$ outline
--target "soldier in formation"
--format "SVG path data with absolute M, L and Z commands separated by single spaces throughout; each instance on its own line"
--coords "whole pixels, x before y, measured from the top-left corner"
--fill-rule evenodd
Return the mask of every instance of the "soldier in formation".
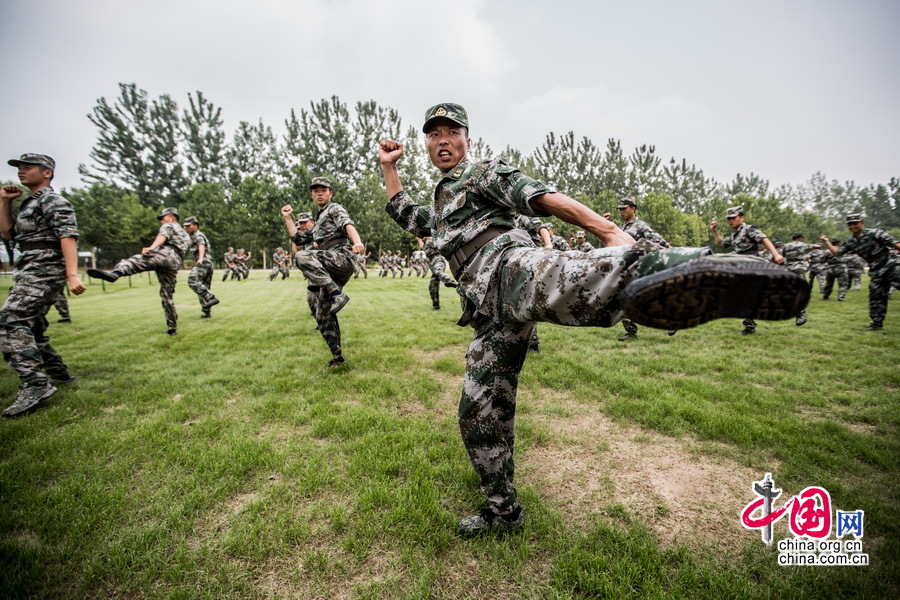
M 829 254 L 826 261 L 824 272 L 824 285 L 821 289 L 823 300 L 828 300 L 832 293 L 836 280 L 838 285 L 837 300 L 843 302 L 849 287 L 849 278 L 846 261 L 843 256 L 837 255 Z M 830 244 L 835 247 L 840 248 L 842 241 L 838 238 L 830 238 Z
M 357 278 L 361 272 L 366 279 L 367 277 L 367 271 L 368 271 L 366 262 L 371 253 L 371 252 L 365 254 L 361 253 L 356 253 L 354 256 L 356 262 L 355 265 L 356 270 L 353 278 Z
M 711 227 L 717 244 L 725 248 L 733 248 L 735 253 L 739 255 L 758 257 L 760 250 L 760 243 L 771 253 L 773 262 L 781 264 L 785 261 L 767 236 L 756 227 L 744 222 L 744 213 L 742 205 L 726 209 L 726 220 L 732 231 L 727 237 L 722 237 L 717 228 L 718 221 L 711 221 Z M 741 333 L 745 335 L 755 334 L 757 324 L 753 318 L 743 319 L 744 328 Z
M 810 258 L 812 253 L 822 247 L 817 244 L 806 244 L 804 236 L 801 232 L 796 232 L 792 234 L 792 241 L 784 246 L 782 254 L 784 258 L 784 265 L 788 270 L 805 278 L 810 266 Z M 795 322 L 799 327 L 807 322 L 808 318 L 805 308 L 797 317 Z
M 69 384 L 75 381 L 61 357 L 50 344 L 46 332 L 48 325 L 45 315 L 67 285 L 72 293 L 78 295 L 86 291 L 78 275 L 77 241 L 78 237 L 76 217 L 71 203 L 52 188 L 51 184 L 55 170 L 55 160 L 43 154 L 29 153 L 8 161 L 9 166 L 16 167 L 19 181 L 31 193 L 20 205 L 17 215 L 13 216 L 13 201 L 22 195 L 22 189 L 12 185 L 0 188 L 0 236 L 15 243 L 19 251 L 14 267 L 14 283 L 0 310 L 0 346 L 4 359 L 19 376 L 20 384 L 13 402 L 2 413 L 4 417 L 20 416 L 57 392 L 56 384 Z
M 160 288 L 160 297 L 167 325 L 167 334 L 176 336 L 178 317 L 173 298 L 177 281 L 177 275 L 182 263 L 183 257 L 191 245 L 190 237 L 179 224 L 179 215 L 176 208 L 164 208 L 158 218 L 162 223 L 157 235 L 150 246 L 143 248 L 140 254 L 121 260 L 110 272 L 97 269 L 87 269 L 88 276 L 114 282 L 123 276 L 150 271 L 156 272 Z
M 319 209 L 313 227 L 302 232 L 292 220 L 293 208 L 287 204 L 281 211 L 293 243 L 299 248 L 310 243 L 316 243 L 316 249 L 297 251 L 293 261 L 308 279 L 308 290 L 316 294 L 315 315 L 319 330 L 333 354 L 327 368 L 338 367 L 346 363 L 342 351 L 340 330 L 337 315 L 350 299 L 342 290 L 354 272 L 354 253 L 361 253 L 365 250 L 354 224 L 346 210 L 339 204 L 332 202 L 332 183 L 325 177 L 317 177 L 312 180 L 310 188 L 312 198 Z
M 808 300 L 809 289 L 804 280 L 757 257 L 727 255 L 696 259 L 709 255 L 709 249 L 691 248 L 662 249 L 645 239 L 637 243 L 613 224 L 575 200 L 499 161 L 470 158 L 469 122 L 465 109 L 449 102 L 428 108 L 423 129 L 430 161 L 442 172 L 430 206 L 415 203 L 402 188 L 397 163 L 404 151 L 401 142 L 383 139 L 378 150 L 388 197 L 387 212 L 401 227 L 419 237 L 432 236 L 436 248 L 446 259 L 459 286 L 465 307 L 458 324 L 475 328 L 466 360 L 466 373 L 458 413 L 460 432 L 488 505 L 481 512 L 458 522 L 462 535 L 522 527 L 525 518 L 515 490 L 513 450 L 516 389 L 535 322 L 543 321 L 572 326 L 612 326 L 626 313 L 638 323 L 663 328 L 688 328 L 715 318 L 755 315 L 778 319 L 796 315 Z M 607 247 L 584 255 L 536 248 L 527 232 L 514 227 L 515 214 L 541 217 L 554 216 L 596 234 Z M 706 285 L 696 285 L 701 276 Z
M 423 238 L 419 238 L 419 243 L 425 256 L 426 256 L 429 262 L 429 268 L 432 274 L 429 283 L 429 293 L 431 298 L 433 310 L 440 310 L 440 299 L 439 292 L 441 284 L 447 287 L 456 288 L 457 284 L 446 273 L 446 263 L 443 257 L 437 250 L 430 236 L 427 236 Z
M 211 308 L 220 302 L 210 291 L 214 267 L 211 256 L 211 249 L 208 239 L 199 229 L 199 221 L 197 217 L 191 216 L 184 220 L 184 230 L 190 237 L 190 246 L 189 251 L 194 253 L 195 261 L 188 278 L 188 286 L 198 297 L 201 307 L 201 318 L 211 318 Z
M 897 254 L 900 250 L 900 243 L 884 230 L 873 228 L 866 228 L 863 214 L 856 213 L 848 216 L 846 222 L 848 229 L 852 235 L 839 249 L 825 235 L 821 238 L 832 254 L 836 256 L 842 256 L 852 253 L 858 255 L 867 262 L 869 270 L 869 313 L 871 320 L 868 330 L 879 330 L 883 328 L 883 323 L 886 316 L 889 295 L 893 288 L 900 288 L 900 259 Z
M 571 244 L 571 249 L 580 252 L 589 252 L 595 249 L 593 245 L 586 240 L 586 235 L 584 231 L 580 230 L 575 233 L 573 242 Z
M 862 275 L 864 274 L 867 265 L 865 260 L 857 254 L 851 253 L 845 256 L 848 274 L 853 291 L 858 291 L 861 289 L 862 281 Z
M 544 226 L 548 231 L 551 237 L 551 245 L 554 250 L 563 251 L 567 251 L 571 248 L 564 238 L 555 234 L 555 226 L 551 223 L 544 223 Z
M 237 275 L 234 248 L 229 246 L 223 258 L 224 268 L 224 272 L 222 280 L 224 282 L 230 275 L 233 280 Z
M 290 276 L 286 264 L 288 261 L 287 256 L 283 248 L 277 247 L 272 256 L 272 268 L 268 279 L 271 281 L 280 273 L 283 280 Z

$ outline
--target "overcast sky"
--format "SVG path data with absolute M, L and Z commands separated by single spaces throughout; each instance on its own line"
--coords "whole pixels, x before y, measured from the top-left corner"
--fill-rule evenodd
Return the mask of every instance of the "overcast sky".
M 46 152 L 58 161 L 56 188 L 81 186 L 76 164 L 87 162 L 98 132 L 86 117 L 101 96 L 113 101 L 120 82 L 135 83 L 154 97 L 168 93 L 184 108 L 188 92 L 199 90 L 221 108 L 229 136 L 240 121 L 263 121 L 281 135 L 288 112 L 336 94 L 346 104 L 369 100 L 398 109 L 405 125 L 420 125 L 427 106 L 444 101 L 458 102 L 469 110 L 472 138 L 481 137 L 497 151 L 509 145 L 530 154 L 551 131 L 586 136 L 603 148 L 608 138 L 619 138 L 627 154 L 640 144 L 653 144 L 664 161 L 685 158 L 723 183 L 754 171 L 777 185 L 803 183 L 818 170 L 831 179 L 880 184 L 900 175 L 900 35 L 900 4 L 897 0 L 617 1 L 595 0 L 252 0 L 34 0 L 15 2 L 0 1 L 0 55 L 4 56 L 7 91 L 0 99 L 3 121 L 0 155 L 6 160 L 25 152 Z

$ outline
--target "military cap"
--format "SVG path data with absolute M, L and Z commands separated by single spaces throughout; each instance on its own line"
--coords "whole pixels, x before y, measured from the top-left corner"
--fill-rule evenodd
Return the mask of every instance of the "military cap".
M 183 225 L 185 226 L 194 224 L 199 225 L 199 222 L 196 216 L 190 216 L 184 220 Z
M 467 113 L 465 109 L 460 105 L 452 103 L 442 103 L 431 107 L 426 111 L 425 120 L 422 131 L 427 133 L 429 126 L 434 119 L 445 118 L 467 129 L 469 128 Z
M 312 217 L 310 212 L 302 212 L 297 215 L 297 221 L 298 223 L 303 222 L 310 220 L 311 220 Z
M 784 247 L 785 244 L 784 243 L 779 241 L 776 241 L 772 243 L 776 248 L 783 247 Z
M 744 213 L 743 207 L 739 205 L 740 206 L 731 207 L 726 210 L 726 218 L 730 217 L 734 217 L 743 215 Z
M 637 208 L 637 205 L 633 198 L 628 197 L 621 199 L 619 204 L 616 208 L 620 210 L 629 207 L 633 207 Z
M 26 153 L 21 155 L 18 159 L 12 159 L 8 161 L 9 166 L 17 167 L 21 164 L 31 164 L 40 166 L 55 171 L 55 160 L 46 155 L 34 153 Z
M 850 224 L 864 221 L 864 215 L 860 213 L 855 213 L 847 216 L 846 220 L 846 224 Z
M 228 247 L 229 252 L 230 251 L 232 251 L 235 249 L 232 247 Z
M 317 177 L 313 178 L 310 185 L 310 189 L 318 186 L 325 187 L 332 190 L 332 184 L 330 180 L 326 177 L 322 176 Z
M 830 240 L 831 244 L 836 245 L 838 245 L 842 243 L 841 239 L 839 238 L 831 238 Z
M 791 235 L 792 240 L 796 240 L 804 237 L 803 233 L 800 232 L 796 232 Z
M 554 230 L 555 228 L 553 224 L 554 223 L 547 222 L 546 223 L 542 223 L 541 227 L 550 230 Z
M 575 238 L 585 238 L 585 232 L 580 230 L 575 233 Z
M 174 215 L 179 220 L 179 214 L 176 208 L 172 207 L 168 207 L 163 209 L 161 213 L 157 218 L 158 220 L 162 220 L 163 217 L 167 215 Z

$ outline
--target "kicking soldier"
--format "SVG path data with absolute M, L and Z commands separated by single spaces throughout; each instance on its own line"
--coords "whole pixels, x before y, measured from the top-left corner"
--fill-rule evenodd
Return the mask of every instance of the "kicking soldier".
M 88 276 L 110 282 L 114 282 L 123 276 L 149 271 L 156 273 L 160 288 L 160 297 L 166 320 L 168 335 L 176 335 L 178 317 L 173 298 L 177 281 L 177 275 L 182 263 L 183 257 L 191 245 L 190 237 L 179 224 L 179 215 L 176 208 L 164 208 L 157 218 L 162 224 L 156 237 L 150 246 L 142 249 L 140 254 L 122 260 L 109 272 L 97 269 L 87 269 Z
M 196 294 L 201 305 L 201 318 L 211 318 L 211 308 L 220 302 L 210 291 L 214 267 L 211 257 L 211 248 L 207 238 L 199 229 L 199 222 L 197 217 L 191 216 L 184 221 L 184 231 L 189 235 L 191 242 L 189 251 L 194 253 L 195 261 L 188 278 L 188 286 Z
M 579 202 L 499 161 L 471 159 L 467 111 L 457 104 L 444 103 L 427 110 L 423 129 L 429 158 L 442 174 L 430 205 L 418 205 L 403 191 L 397 163 L 404 151 L 401 142 L 383 139 L 378 150 L 388 197 L 387 213 L 403 228 L 421 238 L 432 234 L 435 247 L 448 261 L 466 304 L 459 325 L 472 325 L 475 333 L 466 358 L 466 373 L 458 413 L 460 432 L 489 506 L 458 524 L 463 535 L 522 527 L 525 519 L 515 491 L 513 451 L 516 389 L 535 321 L 574 326 L 612 326 L 626 314 L 638 323 L 661 328 L 687 328 L 722 317 L 788 318 L 797 314 L 808 301 L 809 288 L 801 278 L 760 259 L 733 255 L 703 258 L 710 253 L 708 248 L 661 249 L 646 239 L 633 246 L 633 238 Z M 608 246 L 582 255 L 535 248 L 527 232 L 512 225 L 516 213 L 532 216 L 554 216 L 596 234 Z
M 30 194 L 21 204 L 17 215 L 13 217 L 12 202 L 22 195 L 22 189 L 12 185 L 0 188 L 0 234 L 4 240 L 13 240 L 20 251 L 14 266 L 14 283 L 0 310 L 0 349 L 6 362 L 17 372 L 21 382 L 14 400 L 2 413 L 5 418 L 21 415 L 58 391 L 54 384 L 69 384 L 75 381 L 61 357 L 50 344 L 46 331 L 48 324 L 45 316 L 68 282 L 71 293 L 78 295 L 86 291 L 78 275 L 77 240 L 78 236 L 75 212 L 70 202 L 51 188 L 56 163 L 51 157 L 41 154 L 29 153 L 8 161 L 9 165 L 17 168 L 17 175 L 21 184 L 30 190 Z

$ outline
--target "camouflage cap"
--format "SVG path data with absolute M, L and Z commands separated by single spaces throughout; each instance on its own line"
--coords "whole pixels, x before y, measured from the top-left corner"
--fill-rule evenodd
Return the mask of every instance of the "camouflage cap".
M 831 238 L 830 240 L 831 244 L 836 245 L 840 245 L 842 242 L 843 241 L 839 238 Z
M 634 199 L 629 197 L 621 199 L 619 204 L 616 208 L 620 210 L 628 207 L 632 207 L 637 208 L 637 205 Z
M 585 238 L 585 232 L 580 230 L 574 234 L 575 238 Z
M 21 164 L 32 164 L 41 166 L 47 169 L 54 170 L 55 172 L 55 160 L 46 155 L 34 153 L 26 153 L 21 155 L 18 159 L 12 159 L 8 161 L 9 166 L 17 167 Z
M 425 120 L 423 127 L 423 132 L 427 133 L 430 123 L 436 119 L 445 118 L 467 129 L 469 128 L 467 113 L 465 109 L 460 105 L 453 103 L 442 103 L 431 107 L 426 111 Z
M 176 208 L 172 207 L 168 207 L 163 209 L 161 213 L 156 219 L 160 220 L 167 215 L 174 215 L 179 220 L 179 214 Z
M 804 237 L 803 233 L 799 232 L 793 232 L 791 237 L 793 241 Z
M 726 218 L 740 216 L 744 214 L 743 206 L 739 206 L 731 207 L 726 210 Z
M 229 252 L 230 251 L 232 251 L 235 249 L 232 247 L 228 247 Z
M 550 230 L 554 230 L 555 228 L 553 224 L 554 223 L 546 222 L 544 223 L 542 223 L 541 227 Z
M 312 217 L 310 212 L 302 212 L 297 215 L 297 222 L 299 223 L 308 221 L 312 219 Z
M 185 226 L 194 224 L 195 225 L 199 225 L 199 222 L 196 216 L 190 216 L 183 221 L 183 225 Z
M 864 215 L 860 213 L 855 213 L 847 216 L 845 223 L 850 224 L 864 221 Z
M 314 187 L 319 187 L 317 186 L 325 187 L 332 190 L 332 184 L 330 180 L 326 177 L 322 176 L 317 177 L 313 178 L 310 185 L 310 190 Z

